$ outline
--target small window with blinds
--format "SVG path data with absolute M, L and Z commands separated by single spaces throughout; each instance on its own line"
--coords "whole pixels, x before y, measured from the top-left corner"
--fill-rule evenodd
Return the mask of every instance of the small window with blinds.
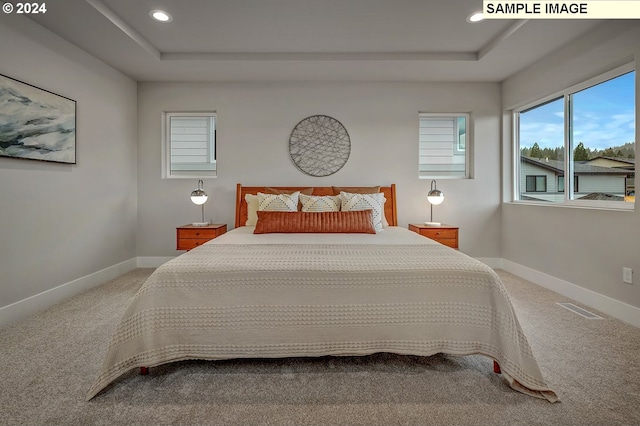
M 466 113 L 419 113 L 419 177 L 424 179 L 441 178 L 469 178 L 469 136 L 468 127 L 470 119 L 470 115 Z
M 176 177 L 209 177 L 216 176 L 216 114 L 212 112 L 184 113 L 173 112 L 164 114 L 165 124 L 165 177 L 169 178 Z

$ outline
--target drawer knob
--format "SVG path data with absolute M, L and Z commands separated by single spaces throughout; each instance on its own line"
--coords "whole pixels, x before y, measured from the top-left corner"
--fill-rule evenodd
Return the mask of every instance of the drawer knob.
M 201 234 L 198 232 L 196 232 L 195 235 L 198 236 Z

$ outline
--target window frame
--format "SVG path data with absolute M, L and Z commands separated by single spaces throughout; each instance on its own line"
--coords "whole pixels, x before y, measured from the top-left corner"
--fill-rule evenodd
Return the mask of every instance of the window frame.
M 218 169 L 217 150 L 218 116 L 216 111 L 164 111 L 162 115 L 162 179 L 175 179 L 216 178 Z M 205 117 L 213 120 L 213 127 L 208 135 L 207 146 L 209 160 L 214 166 L 213 170 L 203 170 L 199 169 L 187 170 L 171 170 L 171 117 Z
M 473 179 L 472 168 L 472 162 L 471 158 L 473 152 L 472 145 L 473 147 L 472 112 L 429 112 L 419 111 L 418 116 L 418 179 Z M 453 147 L 452 157 L 464 155 L 465 159 L 464 165 L 465 169 L 464 175 L 442 175 L 437 173 L 423 172 L 420 169 L 423 164 L 420 160 L 420 121 L 422 117 L 441 118 L 450 118 L 450 119 L 463 117 L 466 122 L 464 148 L 461 147 L 459 137 Z M 456 128 L 459 128 L 456 123 Z
M 512 127 L 511 132 L 512 166 L 512 187 L 511 202 L 520 204 L 600 209 L 635 211 L 635 203 L 622 201 L 579 200 L 573 199 L 578 182 L 574 181 L 574 185 L 567 184 L 567 179 L 564 179 L 564 191 L 558 189 L 557 193 L 564 193 L 564 202 L 546 202 L 520 199 L 520 170 L 521 166 L 519 132 L 520 125 L 519 120 L 519 114 L 558 99 L 564 99 L 564 148 L 565 152 L 564 165 L 564 176 L 574 176 L 575 180 L 578 176 L 574 172 L 573 150 L 571 130 L 571 121 L 572 114 L 570 110 L 572 106 L 570 102 L 571 95 L 632 72 L 636 73 L 635 89 L 637 94 L 637 72 L 634 61 L 617 67 L 581 82 L 536 100 L 514 108 L 510 111 Z M 638 114 L 636 109 L 635 113 L 636 119 Z M 637 122 L 636 124 L 636 136 L 637 134 Z M 635 106 L 638 103 L 636 98 Z
M 525 184 L 526 192 L 532 193 L 539 192 L 547 192 L 547 176 L 545 175 L 526 175 L 525 180 Z M 544 187 L 544 189 L 538 189 L 538 179 L 541 179 L 539 178 L 543 179 L 544 184 L 540 185 Z M 529 179 L 533 177 L 533 184 L 534 188 L 533 190 L 529 190 Z

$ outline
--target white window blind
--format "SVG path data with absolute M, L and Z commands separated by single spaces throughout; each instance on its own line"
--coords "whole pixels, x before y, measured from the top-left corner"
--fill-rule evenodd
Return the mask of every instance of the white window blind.
M 166 127 L 166 145 L 165 149 L 166 155 L 166 177 L 216 176 L 216 158 L 215 153 L 216 113 L 165 113 Z
M 468 132 L 469 114 L 464 113 L 458 114 L 443 114 L 419 113 L 419 178 L 469 178 L 469 166 Z

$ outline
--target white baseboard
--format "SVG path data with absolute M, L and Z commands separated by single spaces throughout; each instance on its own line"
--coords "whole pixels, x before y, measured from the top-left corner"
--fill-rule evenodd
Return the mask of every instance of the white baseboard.
M 137 268 L 156 268 L 170 260 L 175 257 L 161 257 L 158 256 L 154 257 L 137 257 Z
M 502 264 L 503 259 L 501 258 L 475 258 L 478 260 L 487 265 L 493 269 L 503 269 L 503 262 Z
M 637 327 L 640 327 L 640 308 L 633 306 L 563 280 L 508 260 L 506 259 L 501 259 L 502 269 L 538 285 L 570 298 L 587 306 L 591 307 L 615 318 Z
M 64 284 L 11 304 L 0 308 L 0 327 L 24 318 L 34 313 L 47 308 L 63 300 L 104 283 L 137 268 L 137 259 L 133 258 Z

